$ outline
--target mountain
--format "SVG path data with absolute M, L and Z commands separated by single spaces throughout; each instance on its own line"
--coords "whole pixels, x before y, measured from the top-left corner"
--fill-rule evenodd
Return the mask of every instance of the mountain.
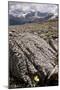
M 49 13 L 45 12 L 44 13 L 37 11 L 32 11 L 24 12 L 20 10 L 19 11 L 17 10 L 13 12 L 14 13 L 9 14 L 9 25 L 18 25 L 27 23 L 36 22 L 47 21 L 49 19 L 53 19 L 53 16 L 55 19 L 56 15 L 55 14 L 55 17 L 53 13 Z

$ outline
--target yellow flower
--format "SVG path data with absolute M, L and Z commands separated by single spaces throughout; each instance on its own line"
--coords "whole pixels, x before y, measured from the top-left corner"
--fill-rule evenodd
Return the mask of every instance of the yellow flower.
M 37 74 L 35 77 L 34 75 L 34 80 L 37 82 L 39 82 L 39 78 Z

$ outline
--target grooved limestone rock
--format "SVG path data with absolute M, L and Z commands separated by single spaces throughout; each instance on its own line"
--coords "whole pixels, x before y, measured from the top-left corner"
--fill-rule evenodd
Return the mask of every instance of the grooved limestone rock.
M 44 40 L 37 35 L 33 34 L 28 32 L 18 33 L 14 31 L 15 32 L 10 31 L 12 32 L 9 32 L 9 69 L 10 75 L 18 79 L 23 86 L 25 87 L 39 86 L 44 85 L 44 81 L 46 85 L 46 83 L 48 83 L 51 78 L 52 75 L 56 75 L 57 78 L 58 70 L 58 64 L 56 64 L 57 60 L 57 54 L 56 50 L 55 50 Z M 39 82 L 34 84 L 33 81 L 34 81 L 34 77 L 36 74 L 39 78 Z M 23 83 L 21 82 L 22 80 L 23 82 Z M 56 73 L 55 71 L 56 69 Z M 24 85 L 25 83 L 25 86 Z

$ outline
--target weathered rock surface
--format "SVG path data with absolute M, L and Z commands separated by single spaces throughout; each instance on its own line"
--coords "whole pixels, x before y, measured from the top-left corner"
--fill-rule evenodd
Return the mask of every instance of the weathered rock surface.
M 27 87 L 38 86 L 47 85 L 49 82 L 52 76 L 55 75 L 56 79 L 57 82 L 58 79 L 58 63 L 55 62 L 58 62 L 57 57 L 57 48 L 55 47 L 57 47 L 53 42 L 51 47 L 45 40 L 44 40 L 38 36 L 38 35 L 27 32 L 22 33 L 18 33 L 14 31 L 15 32 L 10 31 L 12 32 L 9 32 L 9 69 L 10 75 L 18 79 L 19 80 L 21 84 L 20 83 L 20 87 L 22 87 L 21 85 L 22 83 L 23 87 Z M 34 84 L 34 77 L 36 74 L 39 78 L 39 82 L 37 84 L 36 80 Z M 52 80 L 54 80 L 53 77 Z M 23 84 L 22 82 L 23 80 Z

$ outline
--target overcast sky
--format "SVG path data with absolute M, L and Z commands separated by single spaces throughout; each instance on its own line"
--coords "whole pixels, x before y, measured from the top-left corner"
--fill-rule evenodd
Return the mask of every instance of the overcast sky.
M 9 12 L 10 14 L 17 10 L 21 11 L 19 12 L 23 11 L 27 12 L 32 10 L 33 11 L 37 10 L 38 11 L 43 12 L 47 12 L 51 13 L 58 14 L 58 5 L 56 4 L 41 4 L 31 3 L 27 3 L 13 2 L 9 2 Z

